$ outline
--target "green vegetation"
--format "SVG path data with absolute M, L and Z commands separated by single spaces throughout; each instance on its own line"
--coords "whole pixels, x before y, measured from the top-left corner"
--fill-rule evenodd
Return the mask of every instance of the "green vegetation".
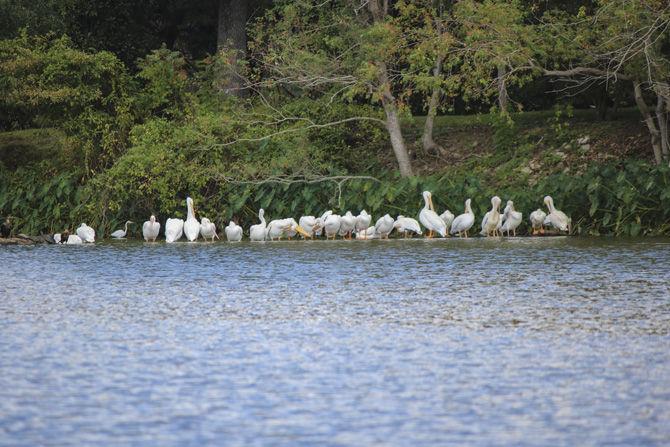
M 468 196 L 479 221 L 494 195 L 513 200 L 526 219 L 548 193 L 560 208 L 571 216 L 576 233 L 625 235 L 670 234 L 670 179 L 663 128 L 652 133 L 646 105 L 650 98 L 660 105 L 652 124 L 662 127 L 667 104 L 661 80 L 666 73 L 665 37 L 646 47 L 654 66 L 652 73 L 642 59 L 622 56 L 619 82 L 601 70 L 605 62 L 593 56 L 592 40 L 616 31 L 623 42 L 635 32 L 617 28 L 616 14 L 630 15 L 632 24 L 656 36 L 658 22 L 647 15 L 654 2 L 638 9 L 620 0 L 601 0 L 594 5 L 614 14 L 593 31 L 578 25 L 596 13 L 578 1 L 566 2 L 562 10 L 546 10 L 543 2 L 460 1 L 452 9 L 449 2 L 392 2 L 389 10 L 373 0 L 362 11 L 355 2 L 338 1 L 326 8 L 305 0 L 264 5 L 248 23 L 248 51 L 240 53 L 223 45 L 216 54 L 196 57 L 146 38 L 134 47 L 120 37 L 107 49 L 101 40 L 86 46 L 78 25 L 65 17 L 78 2 L 73 0 L 45 19 L 45 10 L 21 1 L 9 2 L 28 27 L 17 27 L 0 42 L 0 213 L 14 216 L 18 232 L 35 233 L 60 230 L 86 222 L 104 234 L 130 219 L 141 223 L 153 212 L 160 220 L 185 214 L 184 197 L 193 196 L 200 215 L 211 218 L 220 228 L 232 217 L 247 227 L 262 206 L 270 218 L 365 209 L 376 217 L 385 213 L 414 216 L 422 205 L 420 192 L 431 189 L 436 206 L 460 213 Z M 575 82 L 583 91 L 561 98 L 547 90 L 571 89 Z M 551 20 L 561 35 L 548 36 L 538 19 Z M 568 35 L 582 41 L 585 56 L 578 59 Z M 591 85 L 565 67 L 579 65 L 590 77 Z M 532 111 L 534 104 L 545 104 L 550 95 L 552 108 Z M 142 51 L 143 56 L 128 62 L 129 56 Z M 547 78 L 562 80 L 547 86 Z

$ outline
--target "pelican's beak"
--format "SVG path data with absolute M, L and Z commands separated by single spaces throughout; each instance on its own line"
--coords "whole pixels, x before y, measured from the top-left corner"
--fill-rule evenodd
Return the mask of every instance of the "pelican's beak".
M 429 201 L 430 209 L 434 211 L 434 207 L 432 199 L 432 195 L 430 196 L 429 197 Z
M 313 236 L 308 233 L 300 226 L 299 225 L 295 227 L 295 229 L 296 231 L 307 238 L 311 238 Z

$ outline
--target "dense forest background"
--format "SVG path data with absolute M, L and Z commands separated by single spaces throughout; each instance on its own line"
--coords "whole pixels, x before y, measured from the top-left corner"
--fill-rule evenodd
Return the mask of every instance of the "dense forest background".
M 548 193 L 574 218 L 576 232 L 594 234 L 667 234 L 670 230 L 670 143 L 668 138 L 670 50 L 670 6 L 663 0 L 443 0 L 236 1 L 126 0 L 0 0 L 0 214 L 13 216 L 20 231 L 37 233 L 71 228 L 84 220 L 105 234 L 129 218 L 141 222 L 153 213 L 161 219 L 185 214 L 184 198 L 191 194 L 201 214 L 221 226 L 231 218 L 247 226 L 261 206 L 273 217 L 319 214 L 327 209 L 413 215 L 420 209 L 422 189 L 432 190 L 437 207 L 460 213 L 465 199 L 471 197 L 480 217 L 494 194 L 513 201 L 528 216 Z

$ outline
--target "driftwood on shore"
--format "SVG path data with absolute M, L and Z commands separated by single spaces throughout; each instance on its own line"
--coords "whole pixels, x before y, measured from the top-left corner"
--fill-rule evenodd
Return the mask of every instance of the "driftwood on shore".
M 0 238 L 0 245 L 22 245 L 47 244 L 51 244 L 55 243 L 52 235 L 47 235 L 31 236 L 20 234 L 14 237 L 4 238 Z

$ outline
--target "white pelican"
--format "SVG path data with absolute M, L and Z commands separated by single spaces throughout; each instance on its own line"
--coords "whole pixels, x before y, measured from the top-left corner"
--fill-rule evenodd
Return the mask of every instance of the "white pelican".
M 538 209 L 532 212 L 529 217 L 531 224 L 532 231 L 532 235 L 540 234 L 544 234 L 544 229 L 543 227 L 546 216 L 545 212 L 538 208 Z
M 144 239 L 148 242 L 150 241 L 155 242 L 159 234 L 160 230 L 160 223 L 156 221 L 155 215 L 151 215 L 149 221 L 145 221 L 142 230 Z
M 498 236 L 498 230 L 501 216 L 500 215 L 499 208 L 501 203 L 501 199 L 497 196 L 495 196 L 491 199 L 492 209 L 486 213 L 482 221 L 482 229 L 480 234 L 487 236 Z
M 381 239 L 388 239 L 389 235 L 393 231 L 395 221 L 389 214 L 385 214 L 384 216 L 379 218 L 376 223 L 374 229 L 375 227 L 375 234 L 378 234 Z
M 321 230 L 322 224 L 321 218 L 316 218 L 313 216 L 302 216 L 299 220 L 299 226 L 303 228 L 310 236 L 310 239 L 314 237 L 316 232 Z
M 456 217 L 452 223 L 451 228 L 451 234 L 456 234 L 467 237 L 467 231 L 473 226 L 475 218 L 474 214 L 471 208 L 471 199 L 467 199 L 465 202 L 465 213 L 460 215 Z
M 399 233 L 403 233 L 404 237 L 411 237 L 410 231 L 411 232 L 421 236 L 422 232 L 419 223 L 414 219 L 399 215 L 395 221 L 394 227 Z
M 371 220 L 371 216 L 365 211 L 367 210 L 362 210 L 356 218 L 355 224 L 355 228 L 357 235 L 357 239 L 359 234 L 361 234 L 363 239 L 367 238 L 367 230 L 370 226 Z
M 442 237 L 446 237 L 446 227 L 445 223 L 435 211 L 433 210 L 432 195 L 429 191 L 425 191 L 422 193 L 425 204 L 419 215 L 419 219 L 421 223 L 428 231 L 427 238 L 432 238 L 435 231 Z
M 283 219 L 277 219 L 269 222 L 266 228 L 266 238 L 272 241 L 276 239 L 280 240 L 284 233 L 285 224 Z
M 371 226 L 366 229 L 362 230 L 357 230 L 356 233 L 356 239 L 368 240 L 375 239 L 380 239 L 380 234 L 376 233 L 375 228 L 374 226 Z
M 352 238 L 352 233 L 355 228 L 356 222 L 356 217 L 352 215 L 352 214 L 349 210 L 345 215 L 341 217 L 341 221 L 339 231 L 339 235 L 345 238 L 350 239 Z
M 187 206 L 187 218 L 183 225 L 183 229 L 185 236 L 191 243 L 197 239 L 200 232 L 200 224 L 195 217 L 194 206 L 193 201 L 189 196 L 186 200 Z
M 276 239 L 281 240 L 282 237 L 286 237 L 290 239 L 290 237 L 294 236 L 298 233 L 305 237 L 311 236 L 301 227 L 297 223 L 294 218 L 292 218 L 273 220 L 268 224 L 267 229 L 266 237 L 272 240 Z
M 447 231 L 448 232 L 455 217 L 453 213 L 451 213 L 447 208 L 439 217 L 444 221 Z
M 112 238 L 119 239 L 125 238 L 127 233 L 129 223 L 135 223 L 131 221 L 127 221 L 126 220 L 125 225 L 123 230 L 120 229 L 115 231 L 110 235 Z
M 182 219 L 174 218 L 168 218 L 165 225 L 165 234 L 166 242 L 169 243 L 175 242 L 181 238 L 183 234 L 184 222 Z
M 513 232 L 513 235 L 516 236 L 516 228 L 521 224 L 522 220 L 522 213 L 515 210 L 513 201 L 508 200 L 504 211 L 504 215 L 505 219 L 500 231 L 504 233 L 506 232 L 508 237 L 510 232 Z
M 554 206 L 553 199 L 549 196 L 544 197 L 544 202 L 548 209 L 549 213 L 546 217 L 544 221 L 544 225 L 550 225 L 560 231 L 566 231 L 570 234 L 571 228 L 571 220 L 566 214 L 561 211 L 557 210 Z
M 231 220 L 228 225 L 225 229 L 226 239 L 231 242 L 237 242 L 241 241 L 243 235 L 243 231 L 242 227 L 238 226 L 235 222 Z
M 95 243 L 95 230 L 91 227 L 86 224 L 87 223 L 82 223 L 76 231 L 76 235 L 84 242 L 91 243 Z
M 264 217 L 264 209 L 260 208 L 258 215 L 261 224 L 252 225 L 250 228 L 250 241 L 264 241 L 265 239 L 267 226 Z
M 218 235 L 216 232 L 216 225 L 207 218 L 205 217 L 201 219 L 200 229 L 200 233 L 204 240 L 211 239 L 212 243 L 215 238 L 219 239 Z
M 77 235 L 71 234 L 68 237 L 66 242 L 65 243 L 65 244 L 72 245 L 78 245 L 83 244 L 83 242 L 82 238 Z
M 332 213 L 332 211 L 329 211 L 324 214 L 325 217 L 324 222 L 324 229 L 327 239 L 335 239 L 339 231 L 341 224 L 341 216 Z

